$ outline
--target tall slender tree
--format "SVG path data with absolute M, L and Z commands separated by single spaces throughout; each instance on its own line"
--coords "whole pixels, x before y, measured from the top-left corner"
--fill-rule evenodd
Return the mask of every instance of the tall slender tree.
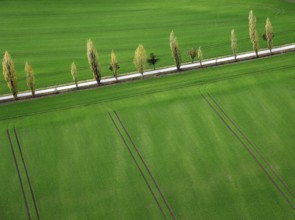
M 146 50 L 145 49 L 143 45 L 141 44 L 139 44 L 139 45 L 135 51 L 134 59 L 133 61 L 136 68 L 138 72 L 140 72 L 142 75 L 143 78 L 143 75 L 145 67 L 147 60 Z
M 31 90 L 33 98 L 35 95 L 35 76 L 33 70 L 31 66 L 28 62 L 28 60 L 25 64 L 25 68 L 27 83 L 28 88 Z
M 252 9 L 249 13 L 249 35 L 253 48 L 253 49 L 255 52 L 257 57 L 258 57 L 259 43 L 259 39 L 257 30 L 256 25 L 256 17 L 253 12 Z
M 181 63 L 181 54 L 178 41 L 176 37 L 175 36 L 173 31 L 171 31 L 170 36 L 170 46 L 172 54 L 172 56 L 174 60 L 177 70 L 180 71 Z
M 110 68 L 109 68 L 112 72 L 113 70 L 114 77 L 115 75 L 116 81 L 118 78 L 118 70 L 120 67 L 118 63 L 116 53 L 115 54 L 114 50 L 112 50 L 111 55 L 111 59 Z
M 194 47 L 190 49 L 189 51 L 189 55 L 191 58 L 193 64 L 194 62 L 194 60 L 197 55 L 197 51 L 196 48 L 195 49 Z
M 201 68 L 202 67 L 203 53 L 201 47 L 199 47 L 198 50 L 198 57 L 200 64 Z
M 72 78 L 76 86 L 77 89 L 78 87 L 78 83 L 77 72 L 77 68 L 75 63 L 73 62 L 72 61 L 71 68 L 71 72 Z
M 231 34 L 231 47 L 235 60 L 237 60 L 237 40 L 236 38 L 234 29 L 232 29 Z
M 4 55 L 3 60 L 2 62 L 4 79 L 6 80 L 8 88 L 10 89 L 12 94 L 15 99 L 17 99 L 18 90 L 17 83 L 16 74 L 14 66 L 14 63 L 9 53 L 6 51 Z
M 94 78 L 97 82 L 98 86 L 100 84 L 101 76 L 101 71 L 99 62 L 98 58 L 98 54 L 96 48 L 90 38 L 87 42 L 87 54 L 88 60 L 90 67 L 90 68 L 93 73 Z
M 269 18 L 267 18 L 265 28 L 265 35 L 267 42 L 268 48 L 270 51 L 271 54 L 272 52 L 272 46 L 273 36 L 272 25 Z

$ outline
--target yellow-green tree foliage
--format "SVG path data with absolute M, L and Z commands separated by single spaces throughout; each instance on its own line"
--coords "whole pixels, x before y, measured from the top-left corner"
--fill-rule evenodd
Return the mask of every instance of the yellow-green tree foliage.
M 269 18 L 267 18 L 265 28 L 265 35 L 267 42 L 268 47 L 271 53 L 272 47 L 272 42 L 273 38 L 272 25 Z
M 26 75 L 27 85 L 30 90 L 31 90 L 32 94 L 32 96 L 35 96 L 35 76 L 33 70 L 31 66 L 28 62 L 28 60 L 25 64 L 25 69 Z
M 194 60 L 197 55 L 197 51 L 196 48 L 195 49 L 194 47 L 190 49 L 189 51 L 189 55 L 191 58 L 193 64 L 194 62 Z
M 236 38 L 234 29 L 232 29 L 231 34 L 231 47 L 233 54 L 235 58 L 236 61 L 237 53 L 237 40 Z
M 98 55 L 97 51 L 91 39 L 90 38 L 87 42 L 87 55 L 89 64 L 95 80 L 97 81 L 97 84 L 100 84 L 101 76 L 100 63 L 99 65 Z
M 114 50 L 112 50 L 111 55 L 111 61 L 110 68 L 113 72 L 116 79 L 117 81 L 118 75 L 118 69 L 120 68 L 118 63 L 116 54 Z
M 3 60 L 2 62 L 4 79 L 6 80 L 8 88 L 12 91 L 11 92 L 15 99 L 17 99 L 17 95 L 18 91 L 17 84 L 16 74 L 13 61 L 9 53 L 6 51 L 4 55 Z
M 139 44 L 139 45 L 135 51 L 134 59 L 133 61 L 136 68 L 138 72 L 140 72 L 142 75 L 143 77 L 143 73 L 146 65 L 147 59 L 146 51 L 143 45 L 141 44 Z
M 203 54 L 201 47 L 199 47 L 198 50 L 198 57 L 200 64 L 200 66 L 202 66 Z
M 71 72 L 72 78 L 76 86 L 77 89 L 78 87 L 78 83 L 77 72 L 77 68 L 75 63 L 73 62 L 72 61 L 71 68 Z
M 249 13 L 249 35 L 253 48 L 253 49 L 255 52 L 257 57 L 258 57 L 259 43 L 259 38 L 258 33 L 256 27 L 256 16 L 254 15 L 252 9 Z
M 175 36 L 173 31 L 171 31 L 170 36 L 170 46 L 172 54 L 172 56 L 173 58 L 178 71 L 180 70 L 181 64 L 181 55 L 178 41 L 176 37 Z

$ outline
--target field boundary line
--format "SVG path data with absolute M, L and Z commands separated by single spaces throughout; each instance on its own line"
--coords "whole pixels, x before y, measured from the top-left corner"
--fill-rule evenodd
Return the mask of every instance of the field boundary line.
M 36 211 L 37 219 L 40 220 L 40 217 L 38 208 L 37 204 L 33 190 L 31 182 L 27 168 L 24 157 L 22 152 L 21 147 L 17 133 L 16 129 L 14 126 L 14 131 L 15 137 L 17 141 L 18 149 L 19 149 L 22 160 L 23 165 L 25 170 L 26 175 L 30 190 L 34 205 L 35 211 Z
M 168 203 L 158 184 L 155 179 L 146 163 L 131 137 L 124 124 L 116 111 L 114 111 L 114 113 L 116 116 L 121 125 L 129 139 L 137 153 L 145 167 L 149 174 L 152 180 L 161 196 L 161 197 L 169 211 L 173 219 L 177 219 L 176 218 L 175 214 L 174 214 L 172 209 Z
M 29 207 L 27 198 L 25 192 L 23 183 L 19 168 L 16 157 L 15 152 L 13 148 L 13 146 L 10 134 L 8 128 L 7 131 L 7 135 L 9 140 L 10 146 L 14 160 L 14 161 L 16 168 L 20 184 L 24 200 L 27 212 L 28 218 L 30 220 L 31 220 L 31 215 Z
M 110 112 L 108 112 L 110 118 L 118 133 L 124 143 L 124 144 L 128 150 L 132 158 L 140 173 L 149 189 L 153 197 L 157 204 L 157 205 L 161 212 L 165 220 L 167 217 L 165 213 L 160 205 L 159 201 L 158 200 L 149 183 L 147 179 L 135 158 L 131 150 L 122 134 L 120 130 L 115 121 Z
M 200 89 L 200 93 L 202 97 L 207 103 L 210 107 L 221 120 L 223 123 L 234 136 L 239 141 L 249 154 L 264 172 L 270 180 L 280 193 L 281 195 L 286 201 L 293 210 L 295 210 L 295 207 L 291 201 L 284 192 L 278 184 L 269 173 L 263 165 L 258 159 L 252 151 L 247 145 L 239 136 L 230 125 L 222 116 L 218 111 L 208 99 L 202 92 Z
M 270 163 L 264 156 L 258 148 L 246 135 L 232 119 L 225 111 L 217 102 L 212 95 L 208 92 L 207 93 L 210 98 L 215 104 L 223 113 L 234 126 L 237 130 L 249 144 L 257 153 L 265 163 L 270 169 L 273 174 L 278 178 L 281 183 L 286 189 L 293 198 L 295 199 L 294 193 L 292 191 L 288 186 L 286 182 L 277 174 L 273 167 Z
M 201 79 L 197 81 L 193 81 L 189 80 L 184 82 L 180 85 L 176 84 L 175 86 L 171 86 L 167 88 L 163 88 L 157 89 L 151 91 L 132 94 L 133 95 L 125 95 L 117 97 L 102 99 L 98 101 L 94 100 L 80 104 L 70 105 L 66 107 L 61 108 L 59 107 L 48 110 L 25 114 L 23 115 L 18 115 L 9 117 L 5 117 L 5 118 L 0 116 L 0 121 L 8 120 L 16 118 L 27 117 L 35 115 L 39 115 L 57 111 L 61 111 L 76 108 L 95 105 L 96 104 L 104 103 L 114 101 L 131 98 L 147 95 L 154 94 L 161 92 L 169 91 L 173 90 L 180 89 L 197 86 L 202 86 L 220 82 L 227 80 L 231 80 L 255 74 L 264 74 L 269 73 L 269 71 L 281 70 L 286 69 L 290 69 L 295 67 L 295 65 L 290 65 L 281 67 L 277 68 L 273 68 L 265 69 L 257 71 L 253 71 L 240 74 L 233 75 L 231 76 L 221 77 L 214 79 L 205 80 Z

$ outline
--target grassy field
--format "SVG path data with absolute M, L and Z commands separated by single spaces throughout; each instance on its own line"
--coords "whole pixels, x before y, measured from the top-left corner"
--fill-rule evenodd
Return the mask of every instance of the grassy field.
M 20 91 L 27 90 L 25 80 L 24 67 L 26 60 L 31 63 L 36 74 L 36 84 L 37 88 L 71 82 L 70 65 L 74 60 L 77 64 L 79 80 L 83 80 L 92 78 L 87 62 L 86 53 L 86 42 L 90 37 L 98 49 L 104 76 L 112 74 L 108 69 L 110 60 L 110 53 L 112 49 L 116 51 L 121 68 L 119 72 L 123 73 L 136 71 L 132 63 L 135 48 L 141 43 L 146 47 L 148 53 L 154 52 L 161 59 L 158 66 L 173 65 L 168 41 L 170 32 L 174 30 L 181 46 L 183 61 L 188 63 L 187 51 L 192 47 L 202 46 L 205 58 L 231 54 L 229 38 L 231 29 L 235 29 L 238 41 L 238 52 L 252 50 L 248 35 L 248 16 L 249 10 L 253 9 L 257 17 L 257 24 L 259 35 L 263 35 L 266 16 L 271 19 L 275 34 L 274 45 L 280 45 L 294 42 L 294 35 L 295 4 L 285 0 L 253 0 L 245 1 L 239 0 L 233 1 L 225 0 L 193 1 L 189 0 L 183 1 L 170 0 L 160 1 L 138 1 L 130 0 L 122 2 L 111 0 L 106 1 L 102 0 L 98 1 L 91 0 L 83 1 L 71 0 L 58 1 L 54 0 L 48 1 L 38 1 L 34 0 L 22 1 L 17 0 L 11 1 L 5 0 L 1 2 L 0 27 L 0 51 L 2 55 L 6 50 L 10 52 L 15 62 Z M 2 76 L 0 78 L 0 94 L 10 93 Z M 260 46 L 265 48 L 266 44 L 261 39 Z
M 294 53 L 226 66 L 208 68 L 200 71 L 193 71 L 167 77 L 155 78 L 39 99 L 2 105 L 0 109 L 0 167 L 0 219 L 27 219 L 27 213 L 6 129 L 10 135 L 31 216 L 36 219 L 37 211 L 43 219 L 163 219 L 165 215 L 169 220 L 174 216 L 179 219 L 293 219 L 295 215 L 295 197 L 294 154 L 295 120 L 293 116 L 295 109 Z M 26 165 L 37 207 L 35 208 L 23 163 L 22 156 Z M 19 140 L 22 155 L 18 147 L 17 140 Z

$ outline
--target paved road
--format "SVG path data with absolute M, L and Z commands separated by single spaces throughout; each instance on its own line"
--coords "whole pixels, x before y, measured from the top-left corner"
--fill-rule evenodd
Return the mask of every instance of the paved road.
M 55 87 L 40 89 L 36 90 L 35 94 L 38 95 L 53 94 L 51 93 L 66 91 L 70 89 L 75 89 L 74 83 L 69 85 L 59 85 Z M 215 58 L 203 61 L 202 64 L 204 66 L 209 66 L 215 64 L 220 64 L 226 62 L 230 62 L 234 61 L 234 56 L 227 56 L 229 57 Z M 176 71 L 176 67 L 167 67 L 169 68 L 164 68 L 156 70 L 149 71 L 144 73 L 144 76 L 161 74 L 162 73 L 166 73 Z M 288 45 L 277 47 L 272 50 L 273 53 L 284 52 L 295 50 L 295 44 Z M 118 81 L 123 81 L 142 77 L 140 73 L 136 73 L 134 74 L 124 75 L 118 77 Z M 249 52 L 247 53 L 240 54 L 236 57 L 238 61 L 242 61 L 256 56 L 255 52 Z M 77 83 L 80 88 L 87 87 L 98 83 L 95 80 L 91 81 Z M 183 70 L 189 69 L 196 68 L 201 65 L 197 62 L 198 63 L 186 64 L 182 65 L 181 68 Z M 0 97 L 0 102 L 5 101 L 14 100 L 13 95 L 5 95 Z M 114 77 L 110 78 L 102 79 L 101 82 L 102 84 L 107 83 L 115 82 L 116 80 Z M 31 97 L 31 92 L 25 91 L 27 92 L 20 92 L 17 97 Z M 267 49 L 259 51 L 258 55 L 267 55 L 270 51 Z

